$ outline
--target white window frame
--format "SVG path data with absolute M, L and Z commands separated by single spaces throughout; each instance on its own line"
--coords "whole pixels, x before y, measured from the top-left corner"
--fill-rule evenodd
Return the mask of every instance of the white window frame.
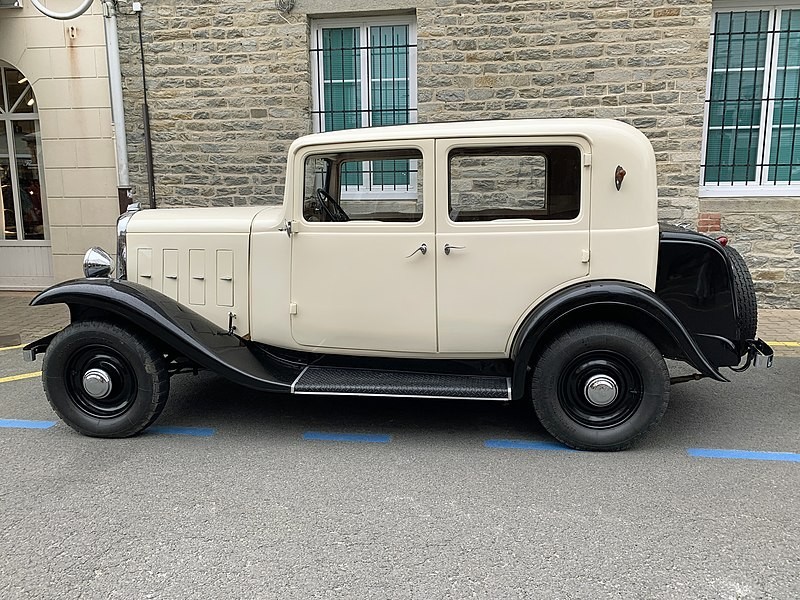
M 758 126 L 758 146 L 756 160 L 757 168 L 755 181 L 714 184 L 704 184 L 706 155 L 709 126 L 710 103 L 706 101 L 704 108 L 704 124 L 701 151 L 701 164 L 699 197 L 800 196 L 800 181 L 791 184 L 771 183 L 758 184 L 757 181 L 767 181 L 771 144 L 765 141 L 767 130 L 771 131 L 773 127 L 774 103 L 762 99 L 774 97 L 776 82 L 777 62 L 772 59 L 777 54 L 780 36 L 769 32 L 764 60 L 765 69 L 764 86 L 761 103 L 764 114 Z M 716 15 L 721 12 L 770 11 L 769 23 L 779 23 L 774 14 L 777 10 L 800 10 L 800 4 L 792 4 L 760 3 L 756 0 L 729 0 L 714 3 L 712 13 L 710 39 L 716 22 Z M 709 48 L 706 90 L 706 99 L 710 94 L 713 71 L 714 47 L 712 38 Z
M 321 38 L 322 30 L 328 28 L 359 28 L 359 47 L 366 48 L 369 42 L 369 29 L 373 26 L 408 26 L 408 49 L 407 75 L 409 106 L 408 123 L 417 123 L 417 26 L 415 14 L 389 17 L 372 17 L 357 19 L 348 18 L 322 19 L 312 21 L 310 33 L 312 100 L 312 126 L 315 133 L 323 132 L 325 111 L 322 78 L 322 53 L 316 45 Z M 416 172 L 418 167 L 412 163 L 407 187 L 409 191 L 379 189 L 385 186 L 373 186 L 370 180 L 370 168 L 363 168 L 363 184 L 359 191 L 346 191 L 342 193 L 342 200 L 381 200 L 388 196 L 401 200 L 417 200 L 419 193 L 417 189 L 418 184 Z M 360 127 L 370 127 L 372 111 L 370 104 L 370 88 L 374 81 L 381 81 L 373 79 L 369 63 L 369 52 L 360 52 L 360 102 L 361 108 Z
M 15 216 L 16 239 L 5 239 L 5 217 L 0 213 L 0 246 L 41 246 L 50 244 L 50 236 L 49 219 L 42 152 L 41 134 L 38 105 L 33 94 L 32 86 L 29 81 L 26 88 L 12 106 L 6 111 L 0 110 L 0 126 L 5 134 L 8 146 L 0 149 L 0 154 L 7 158 L 10 172 L 13 208 Z M 19 184 L 18 166 L 17 161 L 20 156 L 26 157 L 32 160 L 34 156 L 18 154 L 15 147 L 13 125 L 13 121 L 34 121 L 37 139 L 36 148 L 36 157 L 41 199 L 43 234 L 43 239 L 25 239 L 25 234 Z M 4 70 L 9 69 L 18 71 L 18 69 L 0 60 L 0 96 L 3 100 L 3 105 L 10 106 L 10 101 L 4 75 Z M 18 113 L 14 112 L 24 98 L 29 90 L 34 100 L 32 112 Z

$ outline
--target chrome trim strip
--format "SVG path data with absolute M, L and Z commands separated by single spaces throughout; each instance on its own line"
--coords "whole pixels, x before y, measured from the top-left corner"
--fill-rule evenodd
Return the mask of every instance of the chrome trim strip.
M 292 393 L 299 395 L 336 396 L 374 397 L 401 398 L 439 399 L 446 400 L 459 400 L 482 401 L 493 401 L 506 402 L 511 400 L 504 398 L 478 397 L 442 396 L 415 395 L 397 394 L 381 394 L 367 393 L 345 392 L 327 392 L 321 391 L 317 392 L 299 391 L 301 392 L 294 391 L 294 383 L 292 386 Z
M 294 394 L 298 392 L 295 392 L 295 387 L 298 382 L 312 365 L 313 363 L 308 365 L 304 368 L 293 382 L 291 385 L 290 390 L 290 394 Z
M 127 229 L 129 221 L 135 213 L 141 210 L 141 205 L 139 202 L 128 205 L 127 211 L 120 216 L 117 221 L 117 279 L 122 280 L 127 280 Z
M 510 403 L 512 400 L 512 381 L 510 377 L 506 377 L 507 385 L 507 399 Z

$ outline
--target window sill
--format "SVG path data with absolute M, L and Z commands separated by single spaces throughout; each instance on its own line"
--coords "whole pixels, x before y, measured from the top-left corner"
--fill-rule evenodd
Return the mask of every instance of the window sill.
M 764 186 L 752 185 L 747 186 L 700 186 L 698 195 L 700 199 L 707 198 L 726 198 L 779 197 L 796 197 L 800 198 L 800 185 L 768 185 Z

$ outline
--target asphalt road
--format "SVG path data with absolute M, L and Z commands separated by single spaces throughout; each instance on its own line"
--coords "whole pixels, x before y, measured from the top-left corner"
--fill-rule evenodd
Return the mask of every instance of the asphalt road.
M 611 454 L 486 447 L 487 440 L 553 441 L 525 409 L 490 403 L 264 397 L 209 375 L 175 377 L 169 405 L 157 424 L 201 429 L 164 430 L 127 440 L 95 440 L 78 435 L 61 423 L 46 429 L 0 427 L 0 599 L 229 598 L 517 598 L 568 599 L 643 598 L 800 599 L 800 462 L 734 459 L 693 457 L 690 448 L 800 453 L 800 359 L 784 358 L 770 372 L 750 370 L 729 384 L 702 382 L 674 386 L 669 410 L 660 426 L 633 450 Z M 36 378 L 0 383 L 0 419 L 55 420 Z M 19 351 L 0 351 L 0 379 L 42 368 L 22 362 Z M 374 434 L 359 441 L 325 441 L 314 438 L 343 434 Z

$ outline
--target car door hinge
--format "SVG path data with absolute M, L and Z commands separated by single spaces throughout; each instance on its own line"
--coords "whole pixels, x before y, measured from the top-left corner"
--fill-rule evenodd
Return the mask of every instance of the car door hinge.
M 289 314 L 292 315 L 296 315 L 297 313 L 297 303 L 291 302 L 289 305 Z
M 285 220 L 284 223 L 283 227 L 279 227 L 279 231 L 285 231 L 290 238 L 293 233 L 294 233 L 293 225 L 293 221 L 289 220 Z
M 590 153 L 584 153 L 583 158 L 583 166 L 586 167 L 590 167 L 592 164 L 592 154 Z
M 584 263 L 588 263 L 590 260 L 590 250 L 586 249 L 582 249 L 581 262 Z

